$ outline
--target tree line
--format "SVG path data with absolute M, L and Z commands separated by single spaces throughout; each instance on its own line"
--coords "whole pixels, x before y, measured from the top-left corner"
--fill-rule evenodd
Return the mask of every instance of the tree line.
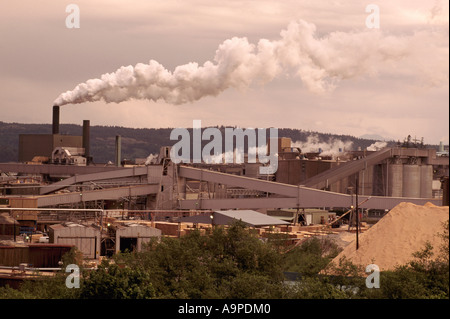
M 380 272 L 380 288 L 367 288 L 363 270 L 344 258 L 336 265 L 329 262 L 340 253 L 340 249 L 332 240 L 313 237 L 297 247 L 286 247 L 283 233 L 275 233 L 265 241 L 260 240 L 253 229 L 247 227 L 240 221 L 227 228 L 217 226 L 206 234 L 196 231 L 179 238 L 163 237 L 159 240 L 153 240 L 139 252 L 118 253 L 111 258 L 103 260 L 96 270 L 81 269 L 80 287 L 68 289 L 65 284 L 67 274 L 63 271 L 54 277 L 25 281 L 19 289 L 0 287 L 0 299 L 52 299 L 56 298 L 71 299 L 449 299 L 449 263 L 448 242 L 448 220 L 439 235 L 442 239 L 442 247 L 432 247 L 428 244 L 411 256 L 411 261 L 392 270 Z M 73 263 L 81 264 L 80 254 L 73 250 L 64 257 L 64 266 Z M 287 280 L 287 273 L 298 275 L 294 280 Z
M 170 146 L 177 142 L 170 140 L 170 134 L 173 128 L 129 128 L 117 126 L 91 126 L 90 139 L 90 152 L 93 157 L 94 162 L 101 163 L 114 162 L 115 158 L 115 137 L 119 134 L 122 138 L 122 159 L 134 160 L 137 158 L 145 158 L 152 154 L 158 154 L 161 146 Z M 0 121 L 0 162 L 16 162 L 18 158 L 19 134 L 51 134 L 52 131 L 51 124 L 34 124 L 6 123 Z M 334 139 L 338 139 L 344 142 L 352 142 L 354 151 L 359 148 L 364 149 L 375 142 L 374 140 L 359 138 L 353 136 L 314 132 L 298 129 L 280 128 L 278 131 L 278 136 L 291 138 L 293 142 L 297 141 L 306 142 L 309 136 L 313 135 L 317 136 L 319 142 L 329 142 Z M 74 124 L 60 124 L 60 134 L 82 136 L 82 126 Z M 224 134 L 225 126 L 217 126 Z M 395 142 L 389 142 L 394 146 Z

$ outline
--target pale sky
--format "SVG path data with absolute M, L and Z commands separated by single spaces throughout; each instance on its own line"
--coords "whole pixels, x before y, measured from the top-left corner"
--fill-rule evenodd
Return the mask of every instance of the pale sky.
M 32 0 L 0 1 L 0 121 L 26 123 L 50 123 L 53 102 L 61 93 L 72 90 L 79 84 L 115 71 L 121 67 L 155 60 L 170 72 L 193 61 L 202 66 L 207 60 L 215 64 L 216 50 L 230 38 L 244 38 L 258 49 L 261 38 L 274 43 L 282 38 L 290 24 L 301 20 L 306 29 L 289 34 L 301 43 L 302 55 L 287 50 L 288 59 L 282 70 L 263 84 L 259 83 L 257 75 L 248 86 L 233 85 L 214 96 L 209 95 L 184 104 L 172 104 L 163 100 L 132 99 L 119 103 L 107 103 L 102 100 L 61 106 L 61 123 L 81 124 L 87 118 L 92 124 L 144 128 L 175 127 L 192 127 L 193 120 L 201 120 L 203 126 L 220 125 L 236 125 L 244 128 L 265 127 L 291 128 L 357 136 L 368 134 L 402 140 L 408 135 L 424 139 L 428 144 L 449 143 L 449 30 L 448 1 L 338 1 L 200 0 L 66 1 Z M 67 7 L 71 2 L 80 8 L 80 28 L 66 28 Z M 369 29 L 365 19 L 372 13 L 365 10 L 370 3 L 379 7 L 380 29 Z M 328 90 L 316 90 L 316 85 L 333 85 Z

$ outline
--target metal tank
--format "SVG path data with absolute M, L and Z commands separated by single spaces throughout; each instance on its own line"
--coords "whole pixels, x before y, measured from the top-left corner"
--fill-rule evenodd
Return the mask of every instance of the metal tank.
M 407 164 L 403 166 L 403 197 L 420 198 L 421 192 L 420 179 L 421 175 L 420 170 L 420 165 L 415 165 Z
M 433 170 L 432 165 L 421 165 L 420 168 L 420 197 L 423 198 L 432 198 L 432 192 L 433 174 Z
M 403 165 L 401 164 L 392 164 L 388 165 L 388 196 L 395 197 L 402 197 L 403 195 Z

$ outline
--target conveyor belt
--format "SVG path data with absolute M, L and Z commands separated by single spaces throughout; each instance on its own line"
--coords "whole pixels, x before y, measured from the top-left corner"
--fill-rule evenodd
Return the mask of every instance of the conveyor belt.
M 254 198 L 208 199 L 184 200 L 180 201 L 180 209 L 246 209 L 269 208 L 291 208 L 330 207 L 349 207 L 352 205 L 356 205 L 354 196 L 326 191 L 300 186 L 279 183 L 241 176 L 201 169 L 183 166 L 179 166 L 179 176 L 185 178 L 216 183 L 221 184 L 266 192 L 277 196 Z M 384 209 L 391 209 L 402 202 L 409 202 L 420 205 L 430 202 L 436 205 L 441 205 L 441 200 L 414 198 L 371 196 L 359 196 L 359 202 L 369 199 L 359 208 Z M 375 160 L 379 160 L 379 158 L 371 158 Z
M 63 180 L 41 188 L 40 193 L 41 195 L 50 193 L 72 185 L 83 182 L 103 180 L 120 178 L 138 176 L 147 175 L 148 171 L 147 167 L 133 167 L 131 168 L 123 168 L 119 170 L 108 171 L 104 172 L 93 173 L 81 175 L 76 175 Z
M 362 170 L 370 166 L 374 165 L 383 161 L 391 157 L 392 155 L 392 148 L 387 148 L 380 151 L 369 155 L 361 159 L 342 163 L 342 164 L 317 175 L 304 181 L 301 184 L 307 187 L 315 188 L 319 189 L 323 189 L 332 184 L 342 179 L 357 173 Z

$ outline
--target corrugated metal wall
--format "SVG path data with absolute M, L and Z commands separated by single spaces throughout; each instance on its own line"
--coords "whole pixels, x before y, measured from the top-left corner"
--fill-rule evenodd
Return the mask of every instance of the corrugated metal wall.
M 72 245 L 82 252 L 85 258 L 96 258 L 99 256 L 100 248 L 100 230 L 91 227 L 79 226 L 79 225 L 67 227 L 62 226 L 58 225 L 53 225 L 55 226 L 50 226 L 50 230 L 49 234 L 50 238 L 53 243 L 58 244 Z
M 6 246 L 0 246 L 0 265 L 5 266 L 18 266 L 22 263 L 26 263 L 34 267 L 42 268 L 59 267 L 58 261 L 59 262 L 64 254 L 70 251 L 73 246 L 67 245 L 34 244 L 22 247 Z

